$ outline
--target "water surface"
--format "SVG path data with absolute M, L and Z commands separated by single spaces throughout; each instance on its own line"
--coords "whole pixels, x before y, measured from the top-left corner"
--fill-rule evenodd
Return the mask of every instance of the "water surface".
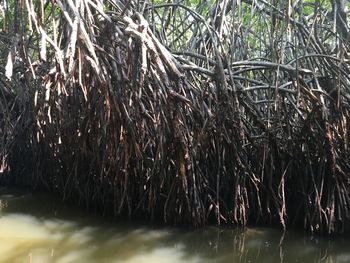
M 89 214 L 82 210 L 70 205 L 63 204 L 58 200 L 46 194 L 34 194 L 14 189 L 0 188 L 0 263 L 29 262 L 39 263 L 54 262 L 60 263 L 73 262 L 109 262 L 142 263 L 150 262 L 154 263 L 181 262 L 236 262 L 240 263 L 257 262 L 261 263 L 286 262 L 350 262 L 350 239 L 346 237 L 339 237 L 335 240 L 317 237 L 294 232 L 287 232 L 283 237 L 280 230 L 264 228 L 251 228 L 244 230 L 220 229 L 213 227 L 196 230 L 165 228 L 158 228 L 137 224 L 113 222 L 103 218 Z

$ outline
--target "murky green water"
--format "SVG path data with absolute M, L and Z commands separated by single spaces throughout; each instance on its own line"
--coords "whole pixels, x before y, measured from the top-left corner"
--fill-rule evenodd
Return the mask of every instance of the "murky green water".
M 343 237 L 332 240 L 307 236 L 289 231 L 284 237 L 282 245 L 280 247 L 281 234 L 279 230 L 256 228 L 249 229 L 245 231 L 233 230 L 224 230 L 211 227 L 199 230 L 184 230 L 165 228 L 159 229 L 140 225 L 121 223 L 113 223 L 105 219 L 90 215 L 79 209 L 65 205 L 46 195 L 40 194 L 30 194 L 2 188 L 0 192 L 0 263 L 29 262 L 118 262 L 134 263 L 151 262 L 254 262 L 350 262 L 350 238 Z

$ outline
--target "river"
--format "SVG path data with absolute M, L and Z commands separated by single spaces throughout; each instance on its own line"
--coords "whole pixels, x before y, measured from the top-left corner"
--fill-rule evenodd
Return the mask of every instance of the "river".
M 30 193 L 16 189 L 2 188 L 0 190 L 0 263 L 28 262 L 32 263 L 105 262 L 141 263 L 194 262 L 235 262 L 239 263 L 258 262 L 266 263 L 281 262 L 350 262 L 350 237 L 338 237 L 334 239 L 318 237 L 313 237 L 309 234 L 289 231 L 283 236 L 281 231 L 277 229 L 261 228 L 249 228 L 245 230 L 233 229 L 220 229 L 216 227 L 209 227 L 195 230 L 172 228 L 158 228 L 138 223 L 114 222 L 96 215 L 92 215 L 74 206 L 64 204 L 57 199 L 47 194 Z

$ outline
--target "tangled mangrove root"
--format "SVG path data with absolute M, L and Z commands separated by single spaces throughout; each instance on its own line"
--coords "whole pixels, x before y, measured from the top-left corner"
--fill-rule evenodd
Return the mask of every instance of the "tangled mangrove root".
M 4 68 L 1 74 L 0 101 L 1 170 L 11 169 L 6 181 L 26 183 L 34 187 L 43 186 L 62 195 L 64 199 L 77 199 L 89 208 L 96 207 L 108 214 L 144 217 L 169 223 L 201 226 L 210 222 L 245 226 L 249 223 L 271 224 L 277 222 L 283 227 L 301 225 L 313 231 L 330 233 L 345 231 L 350 218 L 349 91 L 349 45 L 343 35 L 309 27 L 317 18 L 305 18 L 297 6 L 275 6 L 256 1 L 243 1 L 239 7 L 222 0 L 208 6 L 201 2 L 192 8 L 178 3 L 155 4 L 136 1 L 104 1 L 94 0 L 68 1 L 64 4 L 57 0 L 34 5 L 30 2 L 16 9 L 19 15 L 26 10 L 30 27 L 33 31 L 29 37 L 17 32 L 23 41 L 14 42 L 12 50 L 14 69 Z M 332 22 L 326 8 L 317 7 L 318 14 L 331 29 Z M 251 31 L 242 14 L 249 15 L 256 28 Z M 335 43 L 337 50 L 330 49 L 325 43 Z

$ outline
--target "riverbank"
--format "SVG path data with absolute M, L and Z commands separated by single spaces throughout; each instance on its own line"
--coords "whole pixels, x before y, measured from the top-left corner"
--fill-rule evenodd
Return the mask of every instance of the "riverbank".
M 198 228 L 210 225 L 232 226 L 267 225 L 288 229 L 296 227 L 310 232 L 328 234 L 348 232 L 350 223 L 350 78 L 350 67 L 346 60 L 348 38 L 344 38 L 329 14 L 331 6 L 320 7 L 316 0 L 314 10 L 299 0 L 300 7 L 272 6 L 254 1 L 242 1 L 240 11 L 233 5 L 236 1 L 211 1 L 190 7 L 173 3 L 139 6 L 139 1 L 107 0 L 90 5 L 81 0 L 78 6 L 47 1 L 44 12 L 30 1 L 24 8 L 15 1 L 16 8 L 6 10 L 11 20 L 3 21 L 9 41 L 0 46 L 7 58 L 0 67 L 0 173 L 5 185 L 25 185 L 35 189 L 43 189 L 92 210 L 117 217 L 138 218 L 169 225 Z M 267 21 L 263 26 L 249 22 L 252 15 L 255 21 Z M 321 18 L 324 24 L 315 23 L 310 17 Z M 300 18 L 299 22 L 290 20 L 293 16 Z M 280 15 L 280 9 L 291 15 Z M 316 41 L 312 32 L 319 34 Z M 239 24 L 231 27 L 233 20 Z

